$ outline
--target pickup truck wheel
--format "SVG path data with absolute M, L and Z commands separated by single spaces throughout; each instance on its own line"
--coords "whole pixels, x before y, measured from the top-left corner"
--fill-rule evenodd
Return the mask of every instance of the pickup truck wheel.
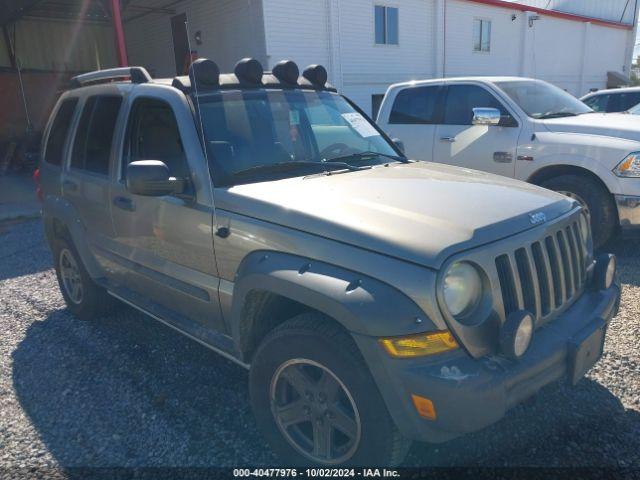
M 109 313 L 114 304 L 114 299 L 101 287 L 94 282 L 86 270 L 72 242 L 66 238 L 60 237 L 54 240 L 52 247 L 56 274 L 62 295 L 69 310 L 77 317 L 86 320 Z
M 401 437 L 354 342 L 347 334 L 336 327 L 322 314 L 308 313 L 297 316 L 278 327 L 265 338 L 252 360 L 249 381 L 252 408 L 258 424 L 274 451 L 285 461 L 297 465 L 396 465 L 403 460 L 410 445 L 409 441 Z
M 570 174 L 556 177 L 542 182 L 541 186 L 566 195 L 576 200 L 582 205 L 589 217 L 592 230 L 594 248 L 600 248 L 613 236 L 617 219 L 615 206 L 608 191 L 597 182 L 587 176 Z

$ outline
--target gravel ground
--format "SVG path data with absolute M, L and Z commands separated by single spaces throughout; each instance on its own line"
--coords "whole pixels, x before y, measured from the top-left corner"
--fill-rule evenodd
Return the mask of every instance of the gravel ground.
M 78 321 L 67 312 L 59 291 L 38 220 L 0 227 L 0 449 L 0 477 L 21 470 L 80 467 L 237 466 L 279 464 L 258 433 L 248 403 L 246 370 L 126 306 L 115 315 L 90 322 Z M 640 241 L 620 241 L 612 246 L 619 259 L 623 296 L 621 310 L 610 326 L 603 360 L 574 388 L 561 385 L 549 386 L 531 400 L 511 411 L 503 421 L 482 431 L 441 445 L 414 444 L 405 465 L 440 466 L 473 466 L 606 467 L 640 469 L 640 253 Z

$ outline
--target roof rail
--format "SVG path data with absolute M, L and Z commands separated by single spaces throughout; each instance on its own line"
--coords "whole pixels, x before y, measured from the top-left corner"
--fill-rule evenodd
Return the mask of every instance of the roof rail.
M 71 79 L 71 84 L 72 88 L 77 88 L 89 83 L 95 83 L 108 81 L 121 78 L 130 78 L 132 83 L 146 83 L 151 81 L 152 79 L 150 75 L 144 67 L 121 67 L 96 71 L 83 74 L 76 76 Z

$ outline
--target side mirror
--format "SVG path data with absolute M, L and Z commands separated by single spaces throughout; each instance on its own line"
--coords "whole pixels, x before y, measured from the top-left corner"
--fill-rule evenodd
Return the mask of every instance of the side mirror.
M 499 125 L 501 119 L 501 115 L 499 110 L 495 108 L 473 108 L 473 117 L 472 121 L 473 125 L 482 125 L 495 126 Z
M 160 196 L 184 193 L 186 181 L 170 176 L 169 169 L 165 163 L 155 160 L 132 161 L 127 167 L 126 174 L 126 185 L 127 189 L 130 193 L 144 196 Z
M 399 150 L 404 154 L 405 154 L 405 145 L 403 141 L 397 138 L 393 138 L 392 141 Z

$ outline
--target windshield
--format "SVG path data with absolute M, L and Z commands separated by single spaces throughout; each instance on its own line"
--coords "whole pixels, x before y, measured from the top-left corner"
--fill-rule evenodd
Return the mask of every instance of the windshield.
M 203 128 L 216 186 L 252 182 L 346 169 L 346 171 L 403 159 L 372 123 L 355 110 L 347 101 L 337 94 L 326 92 L 291 90 L 232 91 L 201 95 L 199 99 Z
M 592 112 L 593 110 L 572 95 L 557 87 L 545 82 L 532 80 L 530 81 L 512 81 L 496 82 L 496 85 L 502 90 L 529 116 L 537 119 L 556 118 L 568 116 L 573 116 Z

